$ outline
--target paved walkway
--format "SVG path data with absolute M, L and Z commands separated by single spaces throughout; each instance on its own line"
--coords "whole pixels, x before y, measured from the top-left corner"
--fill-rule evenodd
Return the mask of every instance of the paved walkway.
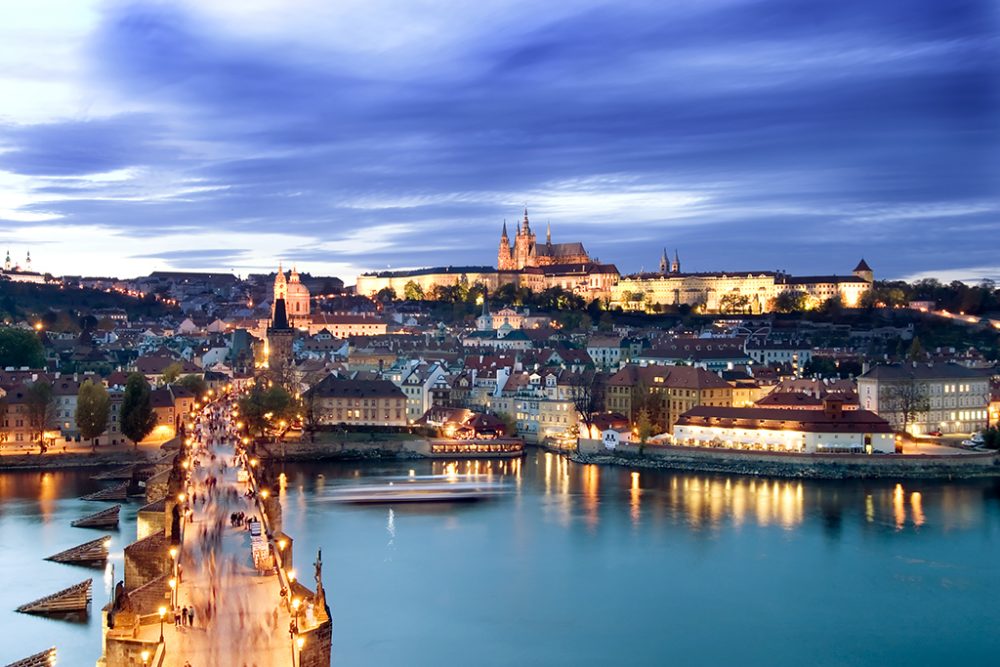
M 202 464 L 195 467 L 189 491 L 193 513 L 185 528 L 181 562 L 183 570 L 178 592 L 178 608 L 194 608 L 194 625 L 175 627 L 169 619 L 165 625 L 166 667 L 266 667 L 291 664 L 293 648 L 289 633 L 290 615 L 281 602 L 279 579 L 273 574 L 261 575 L 253 566 L 249 531 L 243 526 L 231 526 L 230 517 L 235 512 L 244 512 L 247 518 L 257 515 L 256 505 L 245 496 L 246 484 L 237 481 L 238 464 L 231 446 L 218 443 L 229 439 L 218 435 L 230 426 L 218 419 L 214 440 L 205 427 L 195 431 L 196 445 L 203 447 L 196 457 Z M 159 633 L 159 626 L 151 626 L 143 634 Z

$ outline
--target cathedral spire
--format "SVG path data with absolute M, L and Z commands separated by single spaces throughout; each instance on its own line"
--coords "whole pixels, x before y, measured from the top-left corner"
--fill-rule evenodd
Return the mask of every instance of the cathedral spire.
M 546 243 L 550 245 L 551 245 L 551 226 L 550 221 L 547 221 L 546 239 Z
M 523 225 L 525 232 L 529 231 L 530 227 L 529 226 L 528 211 L 526 206 L 524 209 Z
M 503 223 L 501 239 L 504 240 L 509 239 L 506 224 L 506 219 L 504 219 Z
M 664 247 L 659 264 L 661 274 L 666 274 L 669 268 L 668 263 L 668 256 L 667 252 Z
M 673 263 L 671 267 L 671 273 L 680 273 L 680 263 L 678 251 L 675 248 L 675 254 Z

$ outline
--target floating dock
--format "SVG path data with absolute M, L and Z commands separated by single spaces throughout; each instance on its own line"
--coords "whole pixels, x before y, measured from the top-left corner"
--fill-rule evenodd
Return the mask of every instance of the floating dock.
M 54 614 L 86 611 L 92 599 L 92 578 L 84 581 L 52 594 L 18 607 L 15 611 L 20 613 L 41 614 Z
M 110 537 L 101 537 L 56 554 L 45 559 L 50 561 L 89 566 L 103 566 L 107 560 L 109 552 Z
M 119 521 L 119 513 L 122 505 L 115 505 L 115 506 L 95 513 L 74 521 L 70 525 L 74 527 L 97 528 L 104 529 L 113 528 L 117 528 Z

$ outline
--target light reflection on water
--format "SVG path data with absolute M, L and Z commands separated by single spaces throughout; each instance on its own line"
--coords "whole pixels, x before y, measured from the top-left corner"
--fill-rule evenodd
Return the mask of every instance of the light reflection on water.
M 71 521 L 111 506 L 107 503 L 79 500 L 80 496 L 104 488 L 108 483 L 90 479 L 99 469 L 74 470 L 0 472 L 0 572 L 4 573 L 0 597 L 0 625 L 4 641 L 0 643 L 0 664 L 6 664 L 54 645 L 59 649 L 59 667 L 93 666 L 100 655 L 100 610 L 109 599 L 113 571 L 120 578 L 123 571 L 123 547 L 135 537 L 135 514 L 138 504 L 123 505 L 118 531 L 72 528 Z M 92 604 L 89 616 L 55 619 L 15 613 L 13 608 L 87 579 L 94 579 Z M 44 561 L 48 556 L 97 538 L 107 534 L 111 539 L 109 559 L 104 570 Z
M 963 659 L 974 665 L 1000 650 L 998 636 L 975 629 L 1000 624 L 1000 613 L 991 601 L 1000 595 L 1000 568 L 983 556 L 1000 550 L 1000 481 L 982 480 L 959 483 L 771 479 L 578 465 L 554 454 L 532 451 L 521 461 L 453 461 L 289 466 L 286 472 L 300 496 L 286 515 L 286 529 L 297 536 L 297 553 L 312 553 L 321 546 L 329 559 L 337 633 L 335 665 L 461 665 L 466 658 L 440 649 L 442 641 L 476 646 L 476 665 L 640 665 L 681 664 L 801 665 L 804 658 L 811 664 L 936 664 Z M 421 475 L 471 476 L 506 483 L 511 495 L 475 505 L 396 506 L 387 525 L 387 507 L 355 507 L 316 501 L 342 484 L 410 473 Z
M 874 481 L 818 482 L 576 465 L 557 455 L 533 451 L 522 460 L 288 465 L 278 488 L 300 569 L 322 547 L 336 620 L 335 661 L 337 667 L 395 665 L 465 665 L 467 656 L 440 650 L 441 643 L 458 639 L 482 648 L 475 664 L 661 664 L 666 654 L 679 664 L 799 664 L 805 655 L 814 664 L 857 664 L 859 656 L 916 665 L 963 659 L 974 665 L 1000 650 L 997 634 L 979 630 L 999 625 L 1000 567 L 988 555 L 1000 551 L 1000 483 L 992 479 L 957 483 Z M 100 487 L 88 471 L 0 473 L 0 571 L 5 572 L 0 618 L 5 635 L 25 638 L 16 644 L 0 642 L 0 665 L 54 644 L 60 648 L 60 667 L 92 666 L 100 653 L 99 611 L 110 591 L 110 567 L 121 578 L 123 545 L 135 537 L 135 503 L 123 507 L 121 532 L 113 533 L 112 556 L 104 572 L 45 562 L 42 558 L 97 537 L 102 532 L 71 528 L 68 522 L 109 505 L 77 500 Z M 319 502 L 340 485 L 387 476 L 450 475 L 503 483 L 511 495 L 480 504 L 415 507 L 355 507 Z M 88 577 L 96 578 L 91 618 L 83 626 L 13 613 L 16 606 Z M 852 638 L 847 644 L 830 639 L 842 631 Z

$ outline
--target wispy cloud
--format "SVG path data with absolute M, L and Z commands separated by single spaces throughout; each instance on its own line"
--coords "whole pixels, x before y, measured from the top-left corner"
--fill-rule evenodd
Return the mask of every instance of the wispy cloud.
M 550 219 L 557 240 L 582 239 L 592 252 L 626 270 L 654 265 L 658 246 L 679 247 L 687 267 L 846 272 L 863 254 L 881 276 L 991 265 L 993 250 L 982 238 L 999 232 L 997 187 L 997 49 L 987 1 L 886 3 L 848 0 L 714 0 L 669 2 L 586 0 L 570 3 L 375 0 L 305 1 L 297 12 L 279 0 L 152 3 L 50 1 L 46 13 L 21 11 L 0 27 L 0 96 L 19 100 L 0 114 L 0 242 L 28 245 L 55 238 L 35 259 L 46 270 L 82 272 L 98 259 L 103 270 L 127 273 L 158 267 L 264 269 L 281 257 L 327 271 L 493 261 L 501 220 L 518 218 L 525 203 L 537 225 Z M 22 101 L 40 90 L 47 106 Z M 58 223 L 59 237 L 46 236 L 46 223 Z

